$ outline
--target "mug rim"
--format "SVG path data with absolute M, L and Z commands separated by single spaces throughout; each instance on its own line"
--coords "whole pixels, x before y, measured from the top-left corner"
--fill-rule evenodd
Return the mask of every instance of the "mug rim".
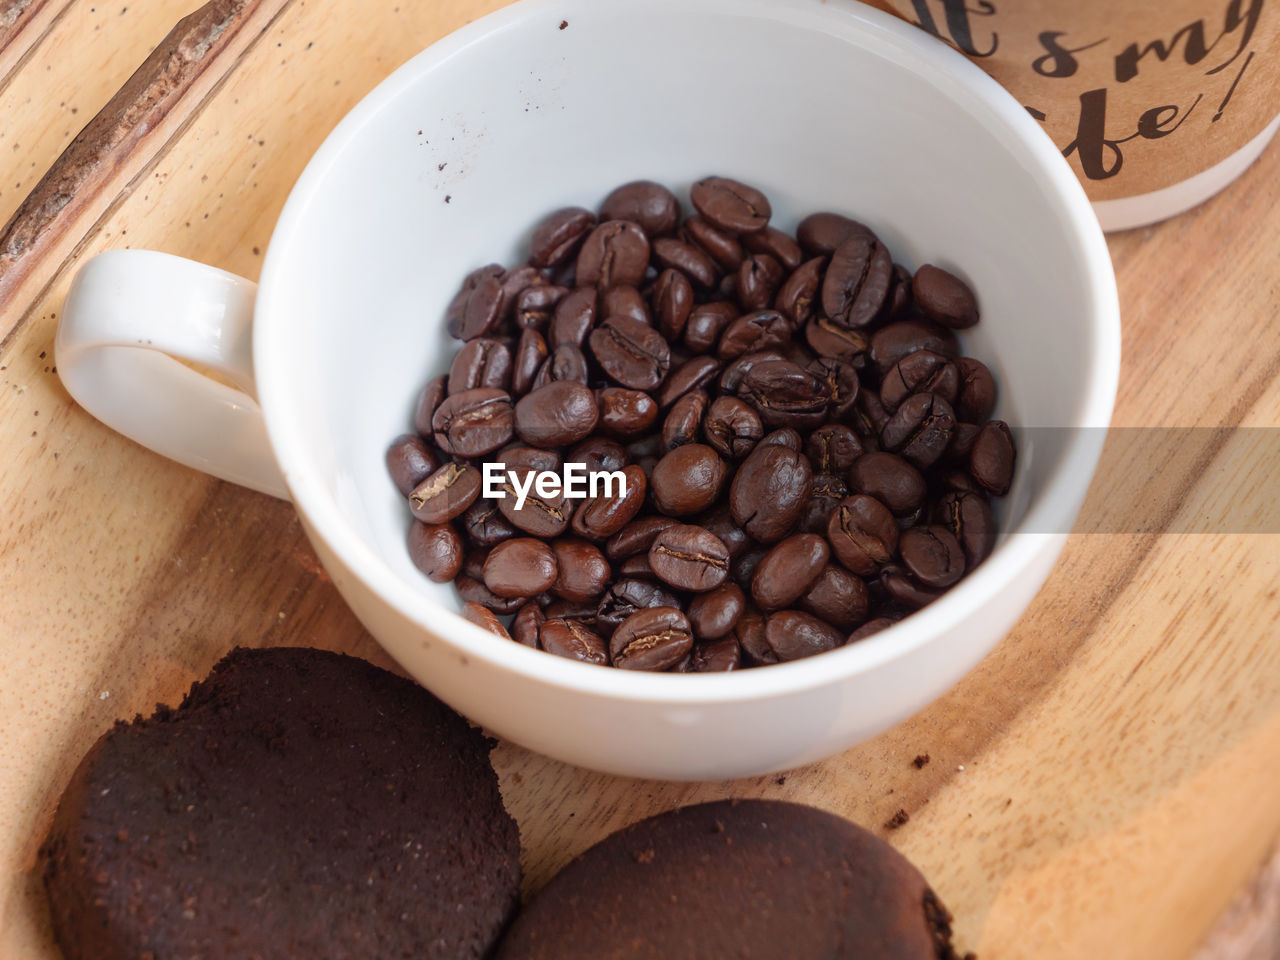
M 938 600 L 865 640 L 812 657 L 755 670 L 677 675 L 605 668 L 558 657 L 514 643 L 496 643 L 494 635 L 402 581 L 374 548 L 353 530 L 320 479 L 307 473 L 304 447 L 273 400 L 287 378 L 270 375 L 286 354 L 271 348 L 275 316 L 287 316 L 288 305 L 279 288 L 284 246 L 333 166 L 365 125 L 421 78 L 490 36 L 533 17 L 614 10 L 676 13 L 689 10 L 777 20 L 839 36 L 875 37 L 895 59 L 903 58 L 928 77 L 948 82 L 947 94 L 1004 131 L 1006 147 L 1034 165 L 1053 204 L 1067 224 L 1066 236 L 1078 260 L 1091 307 L 1083 335 L 1090 339 L 1085 384 L 1074 427 L 1108 427 L 1118 388 L 1121 343 L 1118 297 L 1109 251 L 1084 189 L 1051 139 L 1010 93 L 962 54 L 916 27 L 879 10 L 848 0 L 518 0 L 434 42 L 383 80 L 347 113 L 316 151 L 291 190 L 268 245 L 259 282 L 253 336 L 255 377 L 268 436 L 294 503 L 306 523 L 367 590 L 398 613 L 464 655 L 511 674 L 603 699 L 680 705 L 751 700 L 822 687 L 865 672 L 939 639 L 948 627 L 972 615 L 1046 551 L 1061 549 L 1066 533 L 1030 532 L 1062 529 L 1048 522 L 1063 503 L 1072 505 L 1071 520 L 1087 492 L 1100 453 L 1081 430 L 1074 431 L 1060 463 L 1017 526 L 1003 535 L 989 559 Z

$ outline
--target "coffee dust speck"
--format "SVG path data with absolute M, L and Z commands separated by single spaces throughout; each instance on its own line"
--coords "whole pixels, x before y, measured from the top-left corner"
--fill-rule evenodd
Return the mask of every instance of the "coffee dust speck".
M 562 20 L 559 26 L 559 30 L 564 31 L 569 25 L 568 20 Z
M 909 814 L 903 809 L 898 809 L 891 819 L 884 824 L 885 828 L 889 830 L 895 830 L 904 825 L 909 821 Z
M 260 255 L 260 249 L 257 245 L 252 248 L 252 253 L 255 257 Z
M 925 753 L 916 756 L 912 762 L 916 769 L 921 769 L 930 762 L 930 758 L 929 754 Z
M 447 165 L 447 162 L 439 163 L 437 167 L 438 171 L 443 171 Z
M 447 204 L 451 203 L 452 197 L 451 195 L 446 195 L 443 201 Z

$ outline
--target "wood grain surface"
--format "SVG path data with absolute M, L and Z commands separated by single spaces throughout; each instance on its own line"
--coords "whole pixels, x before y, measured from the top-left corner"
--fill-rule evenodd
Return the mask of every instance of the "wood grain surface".
M 1201 521 L 1244 492 L 1265 503 L 1280 471 L 1271 437 L 1280 420 L 1280 148 L 1272 147 L 1243 178 L 1204 207 L 1162 225 L 1111 237 L 1124 315 L 1124 367 L 1115 423 L 1129 427 L 1206 428 L 1192 456 L 1118 449 L 1092 489 L 1086 516 L 1104 516 L 1159 479 L 1146 531 L 1074 535 L 1043 592 L 1010 636 L 957 688 L 918 716 L 841 756 L 779 777 L 694 785 L 625 780 L 571 768 L 503 743 L 494 754 L 508 805 L 521 825 L 529 890 L 612 829 L 674 805 L 725 796 L 776 796 L 823 806 L 879 831 L 922 868 L 955 914 L 961 944 L 989 958 L 1163 957 L 1274 957 L 1275 897 L 1253 891 L 1206 942 L 1218 918 L 1263 864 L 1280 831 L 1280 536 L 1215 531 Z M 288 189 L 326 133 L 356 100 L 413 53 L 502 0 L 386 0 L 323 4 L 294 0 L 218 0 L 204 7 L 164 0 L 122 10 L 77 0 L 0 1 L 0 211 L 11 218 L 0 236 L 0 750 L 0 958 L 53 960 L 35 857 L 60 792 L 82 752 L 113 721 L 176 699 L 235 643 L 317 645 L 389 662 L 339 600 L 287 505 L 201 476 L 153 455 L 99 425 L 70 401 L 52 367 L 56 318 L 76 266 L 103 249 L 158 248 L 253 277 Z M 1227 936 L 1253 922 L 1256 937 Z

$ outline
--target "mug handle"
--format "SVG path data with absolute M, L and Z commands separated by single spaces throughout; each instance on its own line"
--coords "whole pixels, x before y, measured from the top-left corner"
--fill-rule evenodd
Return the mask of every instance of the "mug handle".
M 86 263 L 74 279 L 56 332 L 55 355 L 58 374 L 72 398 L 101 422 L 154 451 L 183 464 L 274 497 L 289 499 L 288 491 L 269 443 L 262 414 L 257 403 L 252 361 L 252 325 L 256 284 L 227 272 L 186 259 L 150 251 L 117 250 L 100 254 Z M 189 361 L 218 375 L 231 386 L 179 361 Z

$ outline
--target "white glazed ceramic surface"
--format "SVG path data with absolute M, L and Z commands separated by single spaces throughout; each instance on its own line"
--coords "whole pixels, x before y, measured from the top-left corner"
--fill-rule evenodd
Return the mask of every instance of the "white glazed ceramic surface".
M 727 675 L 639 674 L 578 664 L 500 640 L 461 619 L 453 587 L 431 584 L 411 565 L 404 542 L 410 516 L 382 466 L 387 441 L 409 428 L 414 397 L 427 378 L 445 370 L 457 345 L 442 330 L 443 311 L 465 273 L 486 262 L 516 263 L 538 218 L 561 205 L 595 206 L 613 185 L 651 177 L 684 192 L 700 176 L 718 172 L 766 190 L 784 229 L 815 209 L 844 211 L 870 224 L 905 264 L 938 263 L 967 278 L 979 294 L 984 322 L 962 338 L 967 351 L 991 364 L 1002 390 L 998 415 L 1018 427 L 1108 424 L 1120 360 L 1117 302 L 1108 254 L 1084 193 L 1052 144 L 1016 102 L 975 66 L 925 34 L 864 6 L 835 0 L 525 0 L 448 37 L 399 70 L 344 120 L 311 162 L 288 200 L 265 259 L 253 324 L 253 369 L 271 443 L 303 522 L 340 591 L 366 626 L 407 670 L 450 704 L 497 734 L 559 759 L 621 774 L 678 779 L 728 778 L 792 767 L 843 750 L 916 712 L 957 682 L 1010 629 L 1046 578 L 1092 477 L 1103 431 L 1056 432 L 1056 445 L 1019 431 L 1022 447 L 1004 524 L 1015 529 L 981 568 L 932 606 L 873 638 L 810 660 Z M 63 316 L 58 363 L 80 351 L 67 385 L 86 406 L 169 455 L 268 491 L 275 481 L 206 429 L 201 450 L 173 449 L 132 406 L 128 391 L 82 374 L 101 343 L 132 343 L 104 321 L 103 298 L 129 296 L 129 270 L 172 276 L 163 261 L 126 268 L 103 257 L 86 266 Z M 235 368 L 216 337 L 185 334 L 151 346 Z M 209 399 L 190 395 L 180 410 L 209 425 Z

